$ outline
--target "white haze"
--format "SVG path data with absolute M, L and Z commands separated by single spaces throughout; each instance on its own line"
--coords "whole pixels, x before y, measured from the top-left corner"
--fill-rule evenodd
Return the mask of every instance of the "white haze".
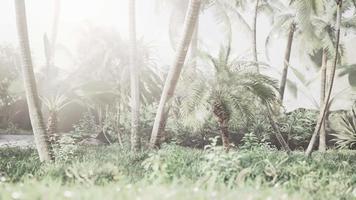
M 105 28 L 113 28 L 117 30 L 124 39 L 127 39 L 128 25 L 127 0 L 62 0 L 57 44 L 62 44 L 71 49 L 75 49 L 77 44 L 79 27 L 86 23 Z M 137 24 L 138 38 L 142 38 L 154 46 L 154 51 L 161 67 L 171 64 L 174 53 L 171 47 L 168 35 L 169 14 L 172 10 L 166 6 L 157 10 L 156 0 L 137 0 Z M 53 0 L 26 0 L 31 47 L 33 51 L 34 62 L 36 67 L 43 66 L 44 61 L 43 44 L 43 35 L 46 33 L 50 34 L 53 17 Z M 219 46 L 224 40 L 224 33 L 219 25 L 217 25 L 213 16 L 210 12 L 205 12 L 201 18 L 199 34 L 201 48 L 213 53 L 217 53 Z M 6 43 L 16 46 L 17 40 L 13 0 L 1 0 L 0 5 L 0 44 Z M 309 87 L 298 93 L 298 98 L 293 98 L 292 94 L 288 94 L 285 103 L 288 111 L 299 107 L 312 108 L 316 108 L 310 99 L 313 98 L 318 102 L 319 96 L 318 79 Z M 276 69 L 268 69 L 265 72 L 278 78 L 283 62 L 285 43 L 286 38 L 278 38 L 271 50 L 271 64 Z M 250 50 L 250 38 L 242 32 L 236 23 L 233 32 L 233 49 L 236 55 L 247 54 Z M 265 16 L 261 16 L 258 25 L 258 42 L 260 58 L 265 62 L 264 49 L 264 44 L 265 38 L 269 31 L 269 23 Z M 298 61 L 300 56 L 294 51 L 292 58 L 292 65 L 299 69 L 303 69 L 305 75 L 308 80 L 318 76 L 317 71 L 310 66 L 308 71 L 304 63 Z M 356 62 L 352 55 L 356 52 L 351 50 L 355 44 L 355 36 L 353 36 L 344 40 L 346 45 L 347 53 L 346 57 L 349 62 Z M 335 103 L 333 109 L 339 109 L 348 108 L 351 104 L 349 92 L 342 92 L 344 97 Z M 337 78 L 334 94 L 341 95 L 340 91 L 349 87 L 346 78 Z M 66 68 L 74 67 L 69 65 L 64 64 L 60 66 Z M 58 60 L 55 62 L 68 63 L 64 60 Z M 290 74 L 293 80 L 293 73 Z

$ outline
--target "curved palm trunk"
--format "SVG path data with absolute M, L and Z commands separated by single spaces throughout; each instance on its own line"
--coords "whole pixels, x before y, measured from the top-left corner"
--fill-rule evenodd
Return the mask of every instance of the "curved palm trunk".
M 130 69 L 131 91 L 131 148 L 134 152 L 140 149 L 140 142 L 141 138 L 139 134 L 139 111 L 140 105 L 139 82 L 139 71 L 136 60 L 137 60 L 137 55 L 136 32 L 136 12 L 135 8 L 136 0 L 129 0 L 129 37 L 130 45 L 129 49 L 130 53 Z
M 330 73 L 330 78 L 328 82 L 328 89 L 325 98 L 325 100 L 321 108 L 319 117 L 316 125 L 315 130 L 312 136 L 306 152 L 305 151 L 306 156 L 310 157 L 312 153 L 313 148 L 316 141 L 316 139 L 322 127 L 327 112 L 333 86 L 335 75 L 338 59 L 338 55 L 340 40 L 340 32 L 341 16 L 342 0 L 338 0 L 337 3 L 337 14 L 336 35 L 336 44 L 335 55 L 332 67 Z
M 285 56 L 284 61 L 284 66 L 283 70 L 282 75 L 279 92 L 280 92 L 280 97 L 282 102 L 283 102 L 286 85 L 288 72 L 292 47 L 294 36 L 295 28 L 295 24 L 292 24 L 290 27 L 289 32 L 288 39 Z
M 325 49 L 323 49 L 322 61 L 321 74 L 321 81 L 320 100 L 320 109 L 324 103 L 325 99 L 326 88 L 327 70 L 327 59 L 328 61 L 327 54 L 327 50 Z M 319 143 L 319 151 L 324 152 L 326 151 L 326 119 L 324 119 L 322 125 L 320 132 Z
M 46 133 L 44 122 L 40 107 L 40 103 L 38 95 L 35 77 L 33 69 L 28 35 L 26 13 L 25 4 L 24 0 L 15 0 L 16 15 L 18 34 L 20 45 L 22 61 L 22 70 L 23 74 L 24 86 L 26 93 L 27 102 L 29 110 L 30 118 L 35 140 L 36 145 L 40 160 L 41 161 L 49 161 L 53 160 L 50 147 Z
M 260 71 L 258 61 L 257 43 L 257 23 L 258 13 L 259 1 L 261 0 L 256 0 L 255 10 L 254 13 L 253 30 L 253 48 L 253 55 L 257 73 L 261 72 Z
M 184 64 L 187 53 L 192 37 L 198 16 L 200 10 L 201 0 L 191 0 L 189 6 L 185 20 L 184 26 L 181 38 L 177 51 L 175 59 L 166 80 L 161 97 L 154 123 L 150 141 L 150 147 L 153 148 L 157 146 L 159 142 L 159 137 L 160 133 L 164 128 L 165 117 L 166 118 L 165 114 L 172 98 L 183 66 Z

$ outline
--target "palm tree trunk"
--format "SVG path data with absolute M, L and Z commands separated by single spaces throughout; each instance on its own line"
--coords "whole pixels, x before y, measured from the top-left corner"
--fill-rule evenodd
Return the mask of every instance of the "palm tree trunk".
M 305 154 L 309 157 L 311 156 L 314 145 L 316 141 L 316 139 L 320 131 L 325 118 L 329 106 L 329 102 L 331 97 L 335 75 L 338 59 L 340 39 L 340 31 L 341 17 L 342 13 L 341 12 L 342 4 L 342 0 L 337 0 L 337 14 L 336 35 L 336 45 L 334 61 L 330 72 L 330 75 L 328 83 L 328 89 L 325 98 L 325 100 L 321 108 L 317 123 L 313 134 Z
M 199 16 L 198 14 L 196 23 L 195 27 L 195 30 L 192 39 L 190 50 L 190 57 L 192 61 L 192 69 L 193 75 L 196 75 L 197 62 L 198 50 L 199 28 Z
M 284 69 L 283 69 L 281 81 L 280 86 L 280 91 L 279 89 L 281 101 L 283 102 L 286 85 L 287 80 L 288 70 L 290 62 L 290 59 L 292 47 L 294 36 L 295 28 L 295 24 L 292 24 L 290 27 L 289 32 L 287 45 L 285 54 L 284 63 Z
M 150 147 L 153 148 L 158 145 L 160 132 L 164 129 L 164 123 L 165 121 L 164 116 L 168 107 L 169 107 L 171 101 L 182 69 L 192 37 L 196 23 L 200 10 L 201 0 L 191 0 L 189 6 L 185 20 L 184 26 L 181 38 L 181 40 L 177 49 L 176 56 L 172 66 L 166 80 L 163 90 L 154 123 L 150 141 Z
M 27 102 L 30 116 L 31 123 L 34 135 L 36 147 L 39 155 L 40 161 L 49 161 L 53 160 L 52 154 L 45 128 L 43 118 L 40 107 L 40 103 L 38 95 L 35 77 L 33 69 L 32 61 L 29 42 L 27 26 L 26 11 L 25 4 L 24 0 L 15 0 L 16 15 L 18 34 L 20 45 L 22 61 L 22 70 Z
M 260 71 L 258 63 L 258 59 L 257 44 L 257 23 L 258 13 L 259 1 L 261 0 L 256 0 L 255 10 L 254 13 L 253 30 L 253 48 L 253 52 L 254 60 L 256 67 L 257 74 L 258 73 L 260 73 Z
M 136 60 L 137 60 L 137 56 L 136 35 L 136 4 L 136 0 L 129 0 L 129 30 L 130 50 L 129 48 L 130 54 L 130 69 L 131 91 L 131 148 L 134 152 L 140 149 L 140 142 L 141 138 L 139 134 L 139 114 L 140 105 L 139 82 L 139 71 Z
M 276 123 L 274 117 L 273 119 L 272 109 L 268 104 L 267 107 L 267 117 L 270 122 L 272 128 L 278 141 L 283 149 L 284 150 L 289 153 L 291 150 L 288 144 L 283 137 Z
M 51 70 L 55 65 L 55 49 L 58 31 L 59 18 L 60 10 L 60 0 L 55 0 L 54 4 L 54 14 L 52 28 L 51 38 L 49 39 L 46 33 L 44 36 L 44 45 L 46 61 L 46 74 L 45 81 L 50 81 L 52 80 L 51 75 Z
M 321 108 L 325 100 L 326 87 L 327 71 L 327 60 L 328 62 L 327 54 L 327 50 L 325 49 L 323 49 L 322 61 L 321 74 L 321 81 L 320 100 L 320 108 Z M 326 151 L 326 119 L 324 119 L 322 125 L 320 132 L 319 143 L 319 151 L 324 152 Z
M 57 144 L 58 137 L 57 132 L 58 134 L 58 122 L 57 111 L 51 110 L 50 112 L 49 110 L 49 115 L 47 123 L 47 133 L 49 138 L 50 144 L 52 147 Z
M 219 120 L 219 123 L 221 135 L 223 147 L 226 152 L 228 152 L 230 148 L 230 142 L 228 128 L 228 124 L 227 120 Z

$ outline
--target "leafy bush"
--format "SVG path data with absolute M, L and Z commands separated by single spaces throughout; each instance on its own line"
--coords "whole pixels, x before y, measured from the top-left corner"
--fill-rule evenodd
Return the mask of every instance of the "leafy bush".
M 339 124 L 340 125 L 336 127 L 336 133 L 331 135 L 335 136 L 334 142 L 335 141 L 338 148 L 343 149 L 356 149 L 356 108 L 354 107 L 351 111 L 342 115 Z
M 146 176 L 150 181 L 166 182 L 178 179 L 195 179 L 200 176 L 199 167 L 199 162 L 201 159 L 202 154 L 200 150 L 185 149 L 175 145 L 168 145 L 170 146 L 165 146 L 157 152 L 152 152 L 146 160 L 142 164 L 147 173 Z
M 78 123 L 73 126 L 74 130 L 70 133 L 72 133 L 71 136 L 76 139 L 80 139 L 84 137 L 90 136 L 90 135 L 98 133 L 98 128 L 97 124 L 95 120 L 95 116 L 91 113 L 88 111 L 86 112 L 85 112 L 83 116 Z
M 75 151 L 75 155 L 71 161 L 52 163 L 44 165 L 39 162 L 37 155 L 34 150 L 0 149 L 0 176 L 6 179 L 4 184 L 8 185 L 13 183 L 38 184 L 38 182 L 57 183 L 58 187 L 73 188 L 83 185 L 88 188 L 99 186 L 103 189 L 114 185 L 119 186 L 129 184 L 127 187 L 136 187 L 131 185 L 134 184 L 144 190 L 151 186 L 165 186 L 173 188 L 183 185 L 193 193 L 206 190 L 221 192 L 223 187 L 226 192 L 233 191 L 227 188 L 240 191 L 249 188 L 258 193 L 265 191 L 282 191 L 291 195 L 301 193 L 310 199 L 355 199 L 356 183 L 356 176 L 354 172 L 356 165 L 356 154 L 351 151 L 330 151 L 324 154 L 314 153 L 312 159 L 307 159 L 302 152 L 294 152 L 290 155 L 264 146 L 246 150 L 239 150 L 231 149 L 228 154 L 216 145 L 217 139 L 203 151 L 180 147 L 176 145 L 168 145 L 157 151 L 132 153 L 128 150 L 115 145 L 107 147 L 91 147 L 79 148 Z M 4 181 L 0 177 L 0 184 Z

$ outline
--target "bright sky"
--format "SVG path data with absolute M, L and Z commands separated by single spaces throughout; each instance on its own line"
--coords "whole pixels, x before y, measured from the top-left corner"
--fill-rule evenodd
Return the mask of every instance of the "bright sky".
M 103 27 L 115 28 L 123 38 L 127 38 L 128 29 L 127 4 L 128 0 L 61 0 L 61 12 L 58 35 L 58 42 L 70 48 L 76 48 L 76 33 L 80 24 L 84 22 L 89 23 Z M 157 0 L 137 0 L 137 24 L 138 38 L 143 37 L 146 42 L 154 43 L 155 51 L 160 61 L 160 65 L 169 65 L 171 64 L 174 53 L 170 45 L 168 34 L 168 27 L 171 8 L 165 7 L 159 10 L 156 5 Z M 41 66 L 44 60 L 43 49 L 43 36 L 46 32 L 50 34 L 53 17 L 54 0 L 26 0 L 31 46 L 32 47 L 35 66 Z M 224 35 L 220 27 L 216 25 L 215 21 L 211 13 L 205 12 L 200 19 L 200 25 L 199 36 L 204 49 L 209 49 L 210 52 L 217 53 L 218 48 L 223 40 Z M 1 0 L 0 5 L 0 44 L 7 43 L 17 46 L 17 40 L 13 0 Z M 233 48 L 237 54 L 246 54 L 250 47 L 250 40 L 235 26 L 233 34 Z M 272 65 L 276 67 L 277 71 L 283 66 L 283 58 L 286 39 L 281 37 L 272 48 Z M 269 26 L 268 21 L 261 15 L 258 26 L 259 28 L 258 41 L 260 58 L 264 58 L 264 45 L 265 37 L 269 31 Z M 310 104 L 305 96 L 301 95 L 298 99 L 288 98 L 286 103 L 288 108 L 294 108 L 299 106 L 308 107 Z M 292 65 L 301 67 L 298 61 L 298 57 L 294 51 L 292 58 Z M 318 100 L 317 83 L 314 88 L 308 90 Z M 318 75 L 313 70 L 304 74 L 308 79 Z M 355 41 L 348 39 L 346 45 L 349 49 L 353 48 Z M 345 86 L 346 81 L 342 80 L 342 85 L 338 86 L 341 91 Z M 280 76 L 275 70 L 270 70 L 269 74 Z M 354 56 L 348 56 L 350 61 Z M 354 53 L 349 53 L 349 55 L 354 55 Z

